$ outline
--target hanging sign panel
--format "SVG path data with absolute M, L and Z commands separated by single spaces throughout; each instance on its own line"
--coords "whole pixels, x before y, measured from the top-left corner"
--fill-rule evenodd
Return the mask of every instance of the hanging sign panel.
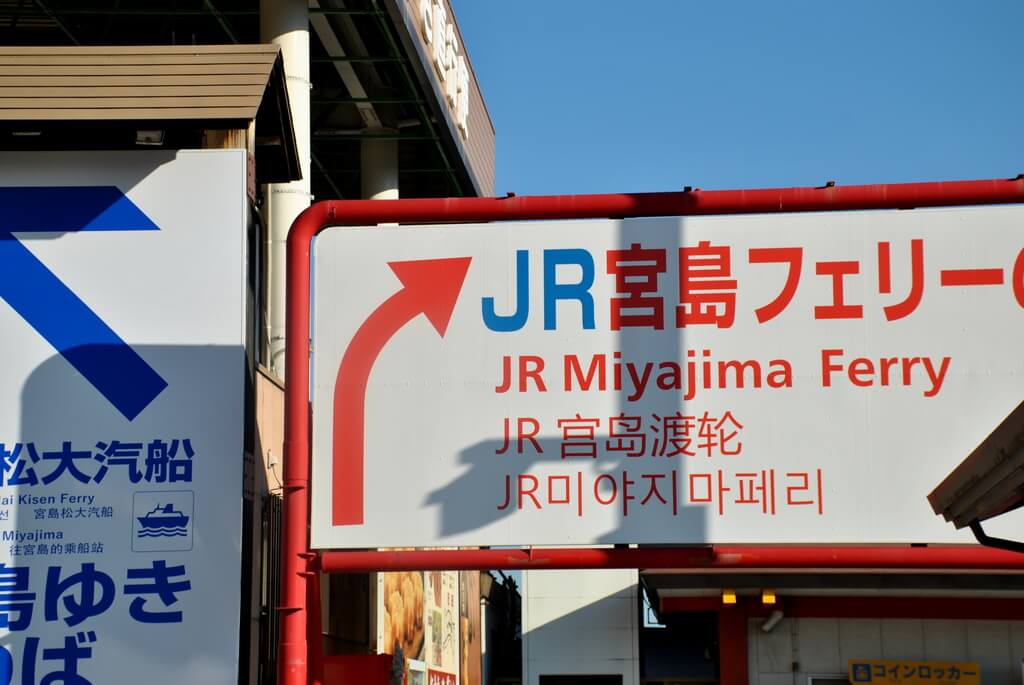
M 4 382 L 0 405 L 0 683 L 224 683 L 236 681 L 238 654 L 244 362 L 246 180 L 244 151 L 162 152 L 0 154 L 0 319 Z
M 378 228 L 331 228 L 314 243 L 313 545 L 319 548 L 627 543 L 872 543 L 972 541 L 933 515 L 924 497 L 1020 400 L 1024 330 L 1024 209 L 1009 207 Z

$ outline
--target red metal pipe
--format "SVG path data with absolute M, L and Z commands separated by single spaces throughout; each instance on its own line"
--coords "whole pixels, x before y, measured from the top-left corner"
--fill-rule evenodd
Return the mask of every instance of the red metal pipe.
M 399 222 L 460 223 L 498 221 L 585 218 L 767 213 L 884 209 L 1010 203 L 1024 202 L 1024 179 L 1024 175 L 1012 179 L 800 188 L 697 191 L 684 192 L 482 198 L 326 201 L 320 204 L 333 207 L 337 216 L 330 225 L 368 225 Z
M 724 605 L 721 596 L 659 596 L 659 614 L 738 611 L 750 618 L 767 618 L 774 610 L 782 610 L 787 618 L 861 618 L 985 620 L 1019 620 L 1024 614 L 1024 599 L 1018 597 L 952 596 L 903 596 L 888 594 L 880 596 L 862 595 L 837 596 L 833 595 L 792 595 L 783 590 L 777 593 L 776 604 L 764 605 L 758 595 L 738 595 L 736 604 Z
M 864 596 L 787 596 L 778 597 L 778 606 L 789 618 L 861 618 L 982 620 L 1019 621 L 1024 614 L 1024 599 L 1017 597 L 987 597 L 981 596 L 959 597 L 943 597 L 938 600 L 934 597 Z M 766 616 L 771 612 L 771 607 L 750 601 L 746 607 L 751 616 Z
M 293 223 L 287 242 L 287 255 L 286 370 L 282 521 L 282 589 L 280 613 L 281 635 L 279 654 L 279 682 L 283 685 L 308 685 L 309 646 L 307 639 L 307 585 L 311 559 L 308 540 L 309 510 L 310 423 L 309 390 L 309 359 L 310 253 L 312 237 L 333 219 L 333 207 L 322 202 L 305 210 Z
M 906 569 L 991 570 L 1024 570 L 1024 555 L 973 545 L 945 545 L 923 546 L 898 545 L 790 546 L 724 546 L 715 546 L 715 567 L 728 568 L 861 569 L 891 568 Z
M 690 548 L 544 548 L 522 549 L 443 550 L 379 551 L 327 551 L 320 554 L 318 567 L 326 573 L 410 570 L 537 569 L 634 568 L 663 568 L 677 566 L 698 566 L 713 561 L 713 551 L 706 547 Z
M 308 677 L 310 685 L 324 685 L 325 667 L 321 606 L 321 575 L 316 572 L 311 572 L 307 577 L 307 604 L 308 610 L 307 637 L 310 641 L 308 652 L 309 656 Z
M 811 569 L 875 569 L 1024 570 L 1024 555 L 972 545 L 918 547 L 902 546 L 776 546 L 717 545 L 709 547 L 614 548 L 559 548 L 403 551 L 327 551 L 320 554 L 318 568 L 328 573 L 412 570 L 533 569 L 633 568 L 644 569 L 717 569 L 721 570 L 766 569 L 806 570 Z
M 297 218 L 288 237 L 287 276 L 285 442 L 282 560 L 283 587 L 281 612 L 280 681 L 283 685 L 308 685 L 307 576 L 313 557 L 308 548 L 309 502 L 309 361 L 310 249 L 313 236 L 327 226 L 370 225 L 381 223 L 446 223 L 581 218 L 703 215 L 883 209 L 1024 202 L 1024 175 L 1013 179 L 855 186 L 597 195 L 445 199 L 327 201 L 314 204 Z M 618 550 L 563 550 L 562 568 L 608 567 Z M 474 568 L 503 568 L 498 557 L 488 557 Z M 335 568 L 338 553 L 326 553 L 322 563 Z M 535 560 L 540 555 L 560 556 L 535 550 L 526 556 Z M 522 564 L 517 552 L 502 553 Z M 908 558 L 894 565 L 905 566 L 912 561 Z M 839 555 L 852 564 L 858 559 Z M 448 556 L 447 569 L 456 557 Z

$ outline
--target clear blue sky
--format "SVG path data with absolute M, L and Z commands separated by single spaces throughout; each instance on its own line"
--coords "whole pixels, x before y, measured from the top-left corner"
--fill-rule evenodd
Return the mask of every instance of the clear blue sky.
M 842 2 L 636 0 L 628 3 L 602 0 L 452 0 L 463 36 L 497 132 L 497 191 L 536 194 L 673 190 L 689 185 L 706 189 L 820 184 L 828 179 L 843 184 L 1012 177 L 1024 170 L 1024 0 L 861 0 Z

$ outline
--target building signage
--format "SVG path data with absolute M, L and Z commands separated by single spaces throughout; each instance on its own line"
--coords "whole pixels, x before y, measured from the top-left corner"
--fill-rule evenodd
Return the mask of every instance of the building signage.
M 447 104 L 461 135 L 464 139 L 468 138 L 469 96 L 469 74 L 466 59 L 460 46 L 454 17 L 450 17 L 447 2 L 443 0 L 417 0 L 419 9 L 419 30 L 429 52 L 429 60 L 439 81 Z
M 246 168 L 244 151 L 0 154 L 0 317 L 4 378 L 0 410 L 0 684 L 232 682 L 237 679 L 239 593 L 241 506 Z
M 1024 339 L 1024 209 L 1007 207 L 416 227 L 327 229 L 315 242 L 313 544 L 318 547 L 636 543 L 849 543 L 970 542 L 970 534 L 954 531 L 933 516 L 924 497 L 1020 400 L 1020 340 Z
M 864 684 L 875 685 L 981 685 L 981 668 L 977 662 L 951 662 L 892 660 L 858 660 L 854 659 L 849 661 L 849 681 L 854 685 Z

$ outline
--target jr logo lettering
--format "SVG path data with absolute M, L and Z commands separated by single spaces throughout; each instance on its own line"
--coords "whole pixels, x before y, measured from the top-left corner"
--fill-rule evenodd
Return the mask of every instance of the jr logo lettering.
M 544 249 L 543 254 L 543 318 L 545 331 L 558 329 L 557 306 L 558 301 L 574 301 L 579 303 L 582 330 L 595 329 L 593 296 L 590 291 L 595 279 L 595 266 L 593 256 L 585 249 Z M 530 307 L 529 278 L 529 252 L 525 250 L 516 250 L 516 301 L 514 313 L 503 315 L 496 312 L 495 297 L 483 297 L 481 303 L 483 320 L 486 327 L 494 332 L 513 332 L 521 330 L 528 322 Z M 559 274 L 563 270 L 569 272 L 568 276 Z
M 85 231 L 124 231 L 159 230 L 157 226 L 115 186 L 83 186 L 79 187 L 0 187 L 0 266 L 4 274 L 0 282 L 0 297 L 49 343 L 107 399 L 127 420 L 133 420 L 167 387 L 167 383 L 84 302 L 18 240 L 14 234 Z

